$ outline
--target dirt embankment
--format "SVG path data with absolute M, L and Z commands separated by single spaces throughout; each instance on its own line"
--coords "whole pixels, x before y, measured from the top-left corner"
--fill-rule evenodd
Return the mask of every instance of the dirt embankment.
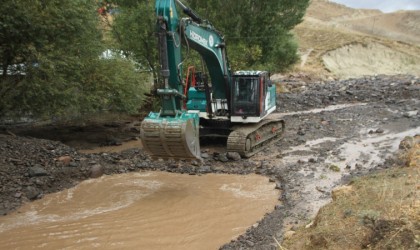
M 204 145 L 202 149 L 203 163 L 191 162 L 153 161 L 139 149 L 131 149 L 118 153 L 106 153 L 84 154 L 60 142 L 33 138 L 22 130 L 9 127 L 3 129 L 4 134 L 0 136 L 0 213 L 5 214 L 17 208 L 24 202 L 41 198 L 44 194 L 70 187 L 85 179 L 105 174 L 124 173 L 133 171 L 154 170 L 192 174 L 220 173 L 243 174 L 255 173 L 268 176 L 283 193 L 279 199 L 283 202 L 237 239 L 221 248 L 226 249 L 277 249 L 275 240 L 282 241 L 284 233 L 297 230 L 299 226 L 307 224 L 315 215 L 319 208 L 330 202 L 332 190 L 337 186 L 347 182 L 355 177 L 367 174 L 374 169 L 387 169 L 399 160 L 392 156 L 402 138 L 420 134 L 420 117 L 419 113 L 420 81 L 416 77 L 402 75 L 398 76 L 379 76 L 339 81 L 306 83 L 297 79 L 283 79 L 283 87 L 287 92 L 279 95 L 277 112 L 272 116 L 281 117 L 286 121 L 287 127 L 283 139 L 250 159 L 242 159 L 234 154 L 227 154 L 220 145 Z M 124 140 L 131 138 L 136 128 L 121 129 L 128 124 L 122 123 L 121 127 L 115 126 L 113 137 Z M 107 138 L 104 133 L 98 140 L 98 147 Z M 65 136 L 71 135 L 58 132 L 60 128 L 54 134 Z M 41 132 L 32 135 L 42 136 Z
M 332 192 L 333 202 L 323 207 L 319 212 L 314 220 L 305 227 L 300 228 L 297 232 L 290 231 L 286 234 L 287 238 L 283 245 L 287 249 L 408 249 L 418 249 L 420 245 L 419 239 L 420 227 L 420 202 L 418 198 L 420 194 L 420 135 L 415 138 L 406 137 L 399 145 L 399 163 L 388 170 L 375 172 L 367 176 L 355 179 L 348 185 L 337 188 Z
M 352 77 L 361 77 L 365 75 L 384 74 L 406 74 L 406 73 L 415 75 L 420 74 L 420 55 L 409 55 L 378 43 L 360 44 L 353 44 L 347 45 L 335 50 L 327 52 L 322 58 L 325 67 L 337 77 L 346 79 Z
M 420 11 L 403 11 L 392 13 L 383 13 L 377 10 L 366 10 L 354 9 L 328 1 L 317 0 L 311 2 L 303 22 L 294 29 L 298 41 L 301 58 L 301 63 L 293 70 L 304 72 L 324 79 L 331 78 L 347 79 L 353 77 L 382 74 L 411 74 L 420 76 L 420 42 L 419 38 L 420 28 L 417 24 Z

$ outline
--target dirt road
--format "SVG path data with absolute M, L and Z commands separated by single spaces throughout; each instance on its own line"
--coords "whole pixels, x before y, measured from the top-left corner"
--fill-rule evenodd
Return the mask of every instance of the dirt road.
M 7 127 L 8 134 L 0 135 L 0 213 L 5 214 L 26 201 L 40 198 L 45 194 L 69 187 L 84 179 L 103 173 L 108 174 L 147 170 L 164 170 L 170 172 L 194 174 L 217 173 L 247 174 L 254 173 L 268 176 L 282 192 L 280 199 L 282 203 L 236 240 L 225 245 L 221 249 L 277 249 L 273 237 L 281 241 L 286 230 L 309 222 L 320 207 L 330 201 L 333 188 L 348 181 L 355 176 L 362 175 L 374 170 L 391 167 L 395 160 L 393 154 L 398 148 L 399 142 L 405 137 L 420 134 L 420 79 L 409 76 L 377 76 L 365 78 L 329 82 L 307 83 L 296 81 L 286 81 L 285 87 L 290 92 L 279 95 L 278 110 L 273 116 L 282 117 L 286 122 L 286 132 L 281 140 L 250 159 L 238 159 L 233 155 L 227 155 L 222 146 L 204 145 L 203 150 L 204 164 L 195 163 L 152 161 L 139 149 L 132 149 L 117 153 L 83 154 L 72 148 L 57 142 L 10 135 L 19 134 L 31 135 L 30 132 Z M 137 133 L 134 125 L 134 129 L 118 129 L 123 132 L 121 138 L 130 138 Z M 109 139 L 102 136 L 101 144 Z M 119 138 L 118 133 L 114 133 L 117 143 Z

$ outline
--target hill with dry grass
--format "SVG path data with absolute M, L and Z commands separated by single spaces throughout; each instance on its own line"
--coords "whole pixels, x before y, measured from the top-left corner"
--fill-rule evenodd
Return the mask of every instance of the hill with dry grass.
M 294 29 L 300 47 L 301 63 L 295 67 L 294 71 L 303 72 L 317 78 L 344 78 L 359 77 L 367 75 L 385 74 L 389 75 L 398 74 L 411 74 L 420 76 L 420 11 L 402 11 L 391 13 L 383 13 L 378 10 L 354 9 L 339 4 L 324 0 L 313 0 L 302 23 Z
M 420 136 L 412 138 L 407 138 L 401 142 L 399 154 L 400 160 L 398 166 L 363 177 L 357 178 L 349 185 L 337 188 L 332 192 L 333 202 L 321 208 L 314 221 L 287 238 L 284 243 L 285 249 L 391 249 L 419 249 L 420 245 L 419 237 L 420 229 L 420 202 L 418 198 L 420 187 L 419 183 L 420 173 Z

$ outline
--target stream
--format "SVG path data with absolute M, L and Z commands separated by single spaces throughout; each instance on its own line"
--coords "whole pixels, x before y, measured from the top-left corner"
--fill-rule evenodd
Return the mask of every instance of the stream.
M 275 189 L 275 184 L 269 182 L 267 178 L 256 175 L 233 175 L 211 174 L 201 176 L 193 175 L 172 174 L 163 172 L 143 172 L 101 177 L 85 181 L 73 188 L 49 195 L 40 200 L 26 204 L 9 216 L 0 217 L 0 241 L 3 249 L 177 249 L 216 249 L 245 232 L 247 228 L 251 227 L 267 213 L 271 212 L 278 203 L 279 191 Z

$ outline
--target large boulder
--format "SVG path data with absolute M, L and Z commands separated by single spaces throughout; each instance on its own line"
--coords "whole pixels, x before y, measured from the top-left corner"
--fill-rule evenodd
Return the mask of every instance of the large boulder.
M 31 177 L 35 177 L 44 176 L 48 175 L 48 173 L 44 168 L 43 169 L 41 165 L 38 164 L 33 167 L 30 167 L 28 171 L 29 176 Z

